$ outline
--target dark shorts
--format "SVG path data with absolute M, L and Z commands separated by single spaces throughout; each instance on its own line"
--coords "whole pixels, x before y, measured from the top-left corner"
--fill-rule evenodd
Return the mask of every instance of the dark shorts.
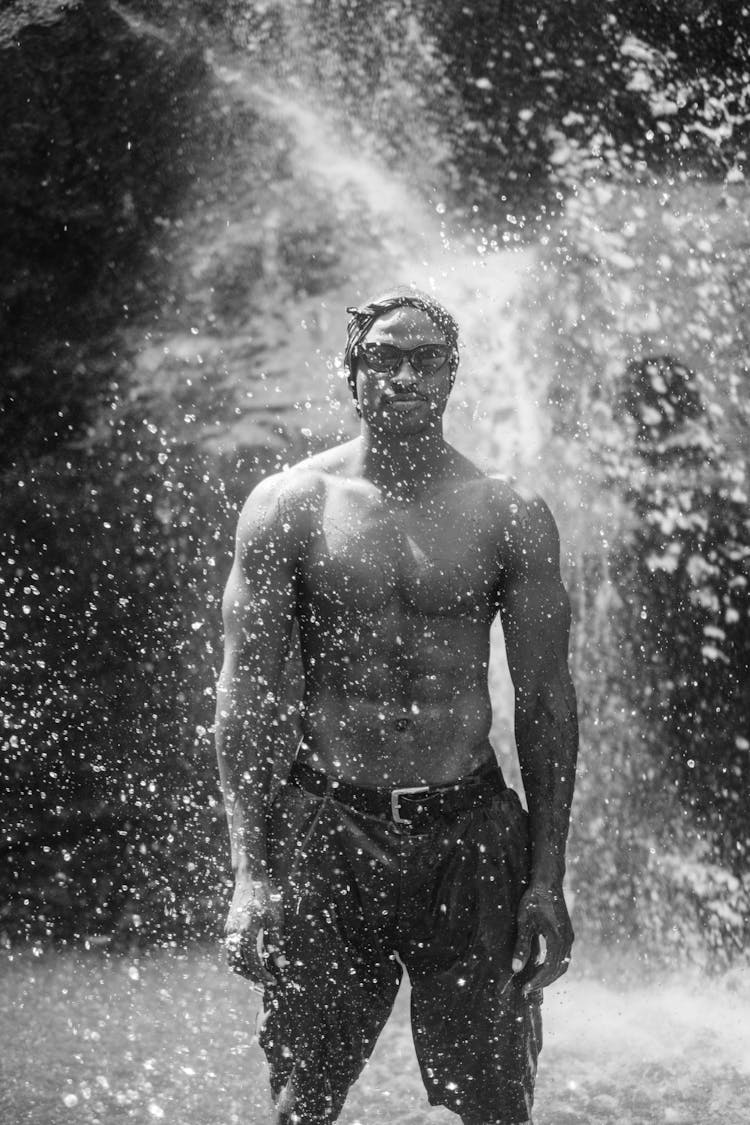
M 273 877 L 284 891 L 285 953 L 289 961 L 283 983 L 266 991 L 259 1036 L 270 1066 L 272 1090 L 277 1095 L 293 1075 L 299 1112 L 310 1118 L 333 1122 L 369 1056 L 391 1010 L 405 965 L 412 985 L 411 1012 L 415 1047 L 429 1102 L 488 1123 L 524 1122 L 530 1119 L 537 1058 L 541 1045 L 541 991 L 524 998 L 509 967 L 516 934 L 517 906 L 529 874 L 528 818 L 512 789 L 495 796 L 491 803 L 436 823 L 427 832 L 411 836 L 397 826 L 287 784 L 275 800 L 268 845 Z

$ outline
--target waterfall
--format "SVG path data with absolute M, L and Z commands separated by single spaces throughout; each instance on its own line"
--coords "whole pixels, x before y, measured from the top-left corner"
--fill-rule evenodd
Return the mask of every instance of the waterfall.
M 234 66 L 212 61 L 217 76 L 245 105 L 258 107 L 287 130 L 291 138 L 291 158 L 300 182 L 330 210 L 351 251 L 338 290 L 349 304 L 395 284 L 416 286 L 434 294 L 457 318 L 461 331 L 461 368 L 446 420 L 446 435 L 464 452 L 480 460 L 493 471 L 509 474 L 532 472 L 542 449 L 545 424 L 538 400 L 544 388 L 541 374 L 534 370 L 519 335 L 519 310 L 530 298 L 537 255 L 531 246 L 506 248 L 481 232 L 450 227 L 442 202 L 430 207 L 421 192 L 367 151 L 352 151 L 312 91 L 290 91 L 259 82 L 248 65 L 233 59 Z M 304 300 L 305 317 L 314 337 L 313 350 L 319 349 L 321 320 L 325 321 L 323 353 L 331 369 L 342 351 L 344 315 L 342 306 L 335 322 L 329 293 L 325 295 L 323 317 Z M 335 387 L 325 386 L 321 371 L 316 386 L 308 389 L 315 397 L 326 396 L 337 411 L 340 397 Z M 361 231 L 375 231 L 375 237 L 359 241 Z M 277 222 L 294 222 L 294 215 L 281 215 Z

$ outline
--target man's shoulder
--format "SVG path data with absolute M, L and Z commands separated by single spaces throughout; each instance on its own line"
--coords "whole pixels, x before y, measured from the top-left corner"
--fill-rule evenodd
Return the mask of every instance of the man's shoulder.
M 313 479 L 319 483 L 325 483 L 326 479 L 334 477 L 338 478 L 351 476 L 354 471 L 361 445 L 359 437 L 323 450 L 298 462 L 288 470 L 289 475 L 295 478 L 300 488 L 305 480 L 309 486 Z
M 287 522 L 292 515 L 313 511 L 321 500 L 332 478 L 345 475 L 353 454 L 353 441 L 320 452 L 264 478 L 254 486 L 245 503 L 241 517 L 241 522 Z
M 500 477 L 493 477 L 492 481 L 495 509 L 502 531 L 503 553 L 506 566 L 509 572 L 529 575 L 544 572 L 555 573 L 559 566 L 559 556 L 560 546 L 557 525 L 548 504 L 538 491 Z
M 540 492 L 511 478 L 499 475 L 492 475 L 489 479 L 488 487 L 503 512 L 521 527 L 531 527 L 537 520 L 552 518 L 547 504 Z
M 480 466 L 466 458 L 462 458 L 467 467 L 465 480 L 468 487 L 475 492 L 495 515 L 506 525 L 517 524 L 520 528 L 539 518 L 542 512 L 549 513 L 549 509 L 540 493 L 514 478 L 497 472 L 490 468 Z
M 491 470 L 480 469 L 475 466 L 474 475 L 467 474 L 466 487 L 473 498 L 471 506 L 478 514 L 485 533 L 495 544 L 504 568 L 509 572 L 530 572 L 550 563 L 554 566 L 559 555 L 559 540 L 556 524 L 550 509 L 541 494 L 527 483 Z

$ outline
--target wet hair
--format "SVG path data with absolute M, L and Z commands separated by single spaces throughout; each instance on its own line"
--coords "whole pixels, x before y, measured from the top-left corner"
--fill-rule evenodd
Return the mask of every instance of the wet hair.
M 347 342 L 343 358 L 349 386 L 356 401 L 356 378 L 358 359 L 358 347 L 364 340 L 377 319 L 401 307 L 410 307 L 424 311 L 441 331 L 451 349 L 450 363 L 451 387 L 454 382 L 459 361 L 458 344 L 458 325 L 456 320 L 441 304 L 428 294 L 412 288 L 400 288 L 382 294 L 361 306 L 349 306 L 346 311 L 350 316 L 347 328 Z

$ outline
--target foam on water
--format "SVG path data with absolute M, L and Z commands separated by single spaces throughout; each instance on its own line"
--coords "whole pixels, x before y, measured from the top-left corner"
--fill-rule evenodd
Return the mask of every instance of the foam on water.
M 625 1062 L 631 1067 L 657 1059 L 662 1063 L 679 1062 L 702 1052 L 715 1063 L 718 1054 L 728 1067 L 750 1075 L 750 969 L 743 972 L 736 970 L 712 982 L 693 973 L 670 977 L 646 987 L 614 988 L 612 984 L 582 979 L 561 982 L 545 993 L 545 1026 L 549 1047 L 569 1048 L 599 1064 L 603 1073 L 610 1067 L 615 1068 Z

